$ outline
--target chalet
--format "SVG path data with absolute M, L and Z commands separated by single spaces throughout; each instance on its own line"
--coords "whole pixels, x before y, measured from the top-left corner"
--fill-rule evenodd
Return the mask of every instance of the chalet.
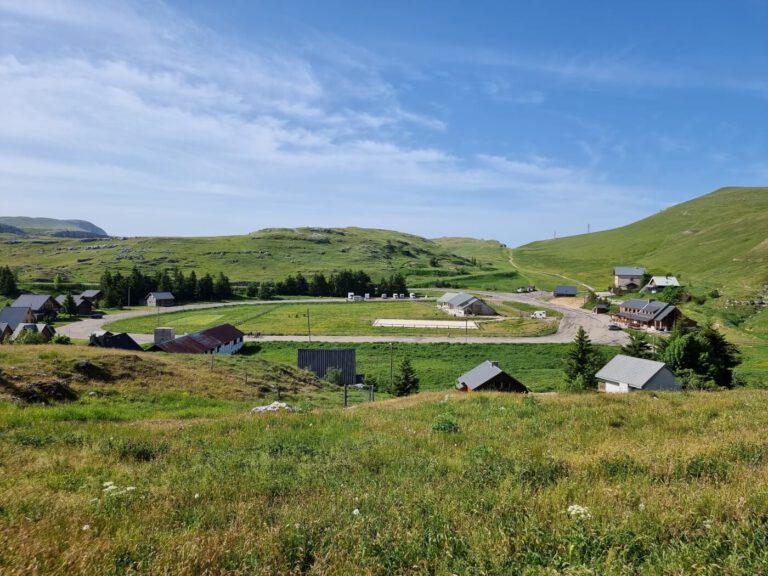
M 455 386 L 457 390 L 465 392 L 478 391 L 492 391 L 525 393 L 529 392 L 526 386 L 499 368 L 497 362 L 491 361 L 485 361 L 459 377 Z
M 170 292 L 150 292 L 145 298 L 147 307 L 148 306 L 165 307 L 169 306 L 173 306 L 175 303 L 175 299 L 174 295 Z
M 675 276 L 652 276 L 648 283 L 640 290 L 641 293 L 648 292 L 654 294 L 662 291 L 668 287 L 680 287 L 681 285 Z
M 11 306 L 14 307 L 22 307 L 31 309 L 36 321 L 51 320 L 55 319 L 58 313 L 60 306 L 56 300 L 49 295 L 21 294 Z
M 496 311 L 478 298 L 464 293 L 447 293 L 438 300 L 438 306 L 449 314 L 456 316 L 491 316 L 496 314 Z
M 36 319 L 30 307 L 22 307 L 8 306 L 0 309 L 0 322 L 7 324 L 13 332 L 20 323 L 35 323 Z
M 612 319 L 631 328 L 639 328 L 654 329 L 660 331 L 670 331 L 681 314 L 678 308 L 668 303 L 654 300 L 633 299 L 623 302 L 620 306 L 619 312 L 612 315 Z
M 642 284 L 644 275 L 646 274 L 646 269 L 642 267 L 634 267 L 618 266 L 613 268 L 614 280 L 614 288 L 618 290 L 630 292 L 638 290 Z
M 79 295 L 73 297 L 76 308 L 76 314 L 80 316 L 85 316 L 90 315 L 93 311 L 93 306 L 91 301 Z M 67 296 L 64 295 L 58 295 L 55 299 L 62 309 Z
M 678 391 L 683 390 L 671 369 L 665 363 L 622 355 L 617 355 L 600 370 L 596 375 L 599 390 L 608 393 L 626 393 L 638 391 Z
M 593 312 L 599 314 L 606 314 L 608 313 L 610 309 L 610 305 L 606 303 L 595 303 L 592 309 Z
M 80 297 L 91 302 L 92 306 L 97 306 L 103 295 L 102 291 L 97 289 L 90 289 L 83 291 L 80 295 Z
M 45 341 L 50 341 L 55 334 L 55 329 L 47 323 L 20 323 L 13 332 L 11 339 L 15 341 L 26 331 L 28 331 L 41 334 L 41 335 Z
M 107 331 L 101 331 L 92 333 L 89 339 L 89 346 L 105 348 L 125 350 L 143 352 L 143 348 L 131 337 L 125 333 L 114 334 Z
M 298 368 L 309 370 L 319 378 L 324 378 L 328 370 L 334 368 L 341 371 L 343 383 L 348 385 L 357 383 L 356 364 L 356 349 L 348 348 L 342 349 L 298 349 Z
M 553 292 L 554 297 L 577 297 L 577 287 L 573 286 L 556 286 Z
M 175 353 L 206 354 L 234 354 L 242 348 L 245 334 L 230 324 L 223 324 L 218 326 L 155 344 L 149 349 L 153 351 L 161 351 Z

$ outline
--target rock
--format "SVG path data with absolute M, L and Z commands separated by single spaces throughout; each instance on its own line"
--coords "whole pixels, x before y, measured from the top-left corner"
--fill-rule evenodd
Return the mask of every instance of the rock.
M 270 412 L 275 412 L 283 410 L 294 413 L 295 409 L 286 403 L 276 401 L 266 406 L 258 406 L 251 409 L 252 413 L 258 414 Z

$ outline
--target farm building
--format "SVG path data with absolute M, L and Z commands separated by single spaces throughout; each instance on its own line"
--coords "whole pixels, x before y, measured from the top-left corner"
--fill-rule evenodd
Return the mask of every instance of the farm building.
M 55 334 L 55 329 L 47 323 L 20 323 L 13 332 L 11 339 L 15 340 L 21 337 L 25 331 L 27 331 L 41 334 L 41 335 L 45 341 L 50 341 Z
M 324 378 L 328 370 L 334 368 L 341 371 L 343 383 L 349 385 L 357 383 L 356 362 L 356 349 L 347 348 L 343 349 L 298 349 L 298 368 L 309 370 L 319 378 Z
M 165 307 L 169 306 L 173 306 L 175 303 L 175 299 L 174 295 L 170 292 L 150 292 L 145 298 L 147 307 L 148 306 Z
M 668 287 L 680 287 L 681 285 L 675 276 L 652 276 L 648 283 L 640 290 L 641 293 L 646 292 L 654 294 L 661 291 Z
M 592 311 L 595 313 L 600 314 L 606 314 L 608 313 L 610 309 L 610 305 L 606 303 L 596 303 L 593 307 Z
M 631 328 L 639 328 L 654 329 L 660 331 L 670 331 L 681 314 L 678 308 L 668 303 L 652 300 L 633 299 L 622 302 L 618 313 L 612 315 L 612 319 Z
M 107 331 L 101 331 L 92 333 L 89 339 L 89 346 L 105 348 L 126 350 L 135 351 L 143 351 L 143 349 L 135 340 L 125 333 L 114 334 Z
M 56 300 L 49 295 L 44 295 L 22 294 L 13 302 L 12 307 L 17 307 L 30 308 L 37 322 L 45 320 L 50 320 L 55 319 L 58 313 L 60 306 Z
M 524 393 L 529 391 L 523 384 L 499 368 L 497 362 L 491 361 L 485 361 L 459 377 L 455 386 L 457 390 L 466 392 L 475 391 L 494 391 Z
M 618 266 L 613 268 L 614 280 L 614 288 L 623 291 L 634 291 L 640 288 L 643 281 L 643 277 L 646 273 L 646 269 L 642 267 L 636 267 Z
M 93 306 L 97 306 L 103 294 L 101 290 L 97 289 L 90 289 L 82 292 L 80 295 L 83 299 L 90 301 Z
M 89 300 L 79 295 L 73 297 L 76 307 L 76 314 L 80 316 L 90 315 L 93 311 L 92 302 Z M 58 295 L 55 299 L 58 304 L 63 308 L 66 297 L 65 295 Z
M 6 306 L 0 310 L 0 322 L 6 324 L 13 332 L 20 323 L 34 323 L 36 320 L 31 308 L 27 307 Z
M 671 369 L 665 363 L 622 355 L 617 355 L 600 370 L 596 375 L 599 390 L 608 393 L 627 393 L 637 391 L 678 391 L 682 389 Z
M 456 316 L 491 316 L 496 314 L 496 311 L 478 298 L 464 293 L 447 293 L 438 300 L 438 306 L 449 314 Z
M 577 288 L 574 286 L 556 286 L 553 292 L 554 297 L 577 297 Z
M 230 324 L 223 324 L 218 326 L 162 342 L 156 343 L 149 349 L 153 351 L 161 351 L 175 353 L 206 354 L 234 354 L 242 348 L 244 341 L 244 333 Z

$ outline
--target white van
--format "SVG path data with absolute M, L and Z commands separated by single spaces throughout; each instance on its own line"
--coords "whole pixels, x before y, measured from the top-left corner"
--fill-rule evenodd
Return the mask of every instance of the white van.
M 410 299 L 416 299 L 416 294 L 414 293 L 410 293 Z
M 533 319 L 546 319 L 547 316 L 546 311 L 539 310 L 541 311 L 536 311 L 532 313 L 530 317 Z
M 354 292 L 348 292 L 347 299 L 349 301 L 354 301 L 355 297 L 355 296 Z

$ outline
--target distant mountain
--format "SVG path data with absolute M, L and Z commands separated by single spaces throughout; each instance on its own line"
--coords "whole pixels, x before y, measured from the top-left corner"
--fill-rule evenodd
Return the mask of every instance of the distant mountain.
M 20 217 L 0 217 L 0 233 L 23 235 L 24 234 L 42 236 L 67 237 L 74 238 L 99 237 L 109 237 L 106 231 L 88 221 L 72 219 L 68 220 L 63 220 L 48 218 Z

